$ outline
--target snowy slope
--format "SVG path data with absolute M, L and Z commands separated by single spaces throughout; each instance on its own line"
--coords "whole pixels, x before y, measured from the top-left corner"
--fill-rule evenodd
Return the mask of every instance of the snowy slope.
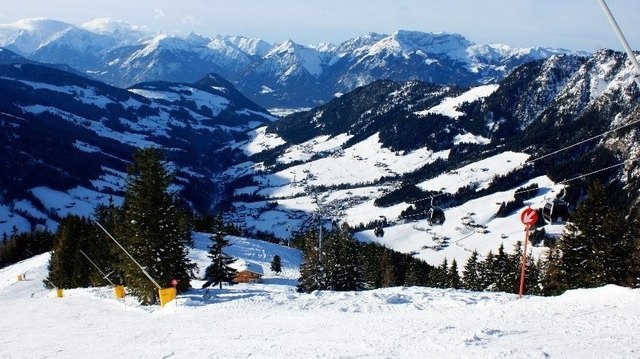
M 640 332 L 632 329 L 640 326 L 640 290 L 612 286 L 583 290 L 574 290 L 557 297 L 528 297 L 518 300 L 516 295 L 497 293 L 482 293 L 414 287 L 406 288 L 397 287 L 363 292 L 315 292 L 308 294 L 296 293 L 290 282 L 268 278 L 265 284 L 239 285 L 212 290 L 209 299 L 203 298 L 204 291 L 196 290 L 183 294 L 163 308 L 139 306 L 130 296 L 123 302 L 115 299 L 111 288 L 70 289 L 64 291 L 64 297 L 56 298 L 53 291 L 42 288 L 42 278 L 46 275 L 47 253 L 0 270 L 0 306 L 4 312 L 0 327 L 2 333 L 0 357 L 97 358 L 111 357 L 234 358 L 246 357 L 269 358 L 304 357 L 333 358 L 343 357 L 456 358 L 476 357 L 487 358 L 636 358 L 640 352 Z M 26 281 L 16 282 L 16 276 L 26 272 Z
M 192 198 L 184 198 L 194 204 L 204 198 L 203 208 L 209 208 L 211 198 L 207 192 L 217 185 L 209 179 L 222 170 L 213 152 L 223 147 L 225 142 L 244 135 L 244 131 L 275 120 L 273 116 L 238 92 L 232 84 L 212 74 L 194 83 L 145 83 L 126 90 L 114 87 L 67 72 L 32 63 L 0 64 L 0 87 L 2 91 L 0 120 L 1 156 L 0 190 L 7 194 L 0 199 L 0 234 L 10 232 L 14 225 L 21 231 L 31 231 L 39 224 L 55 229 L 55 222 L 50 220 L 70 214 L 89 216 L 97 205 L 106 203 L 111 198 L 120 204 L 127 164 L 137 148 L 154 147 L 166 150 L 166 156 L 177 176 L 175 189 L 203 185 Z M 9 58 L 20 58 L 6 50 L 1 52 Z
M 224 174 L 231 178 L 249 176 L 234 192 L 237 197 L 229 219 L 250 229 L 270 232 L 288 238 L 299 227 L 308 228 L 319 214 L 328 228 L 331 221 L 345 222 L 355 228 L 361 224 L 370 229 L 355 234 L 360 241 L 374 241 L 438 265 L 446 258 L 463 264 L 475 249 L 483 256 L 503 245 L 508 252 L 524 237 L 518 209 L 503 218 L 496 217 L 501 204 L 513 201 L 517 188 L 536 184 L 539 190 L 524 204 L 539 209 L 564 188 L 556 183 L 606 166 L 591 160 L 596 147 L 610 152 L 609 166 L 624 161 L 626 167 L 613 167 L 610 172 L 599 171 L 601 182 L 618 178 L 627 184 L 630 198 L 637 198 L 637 138 L 634 126 L 609 133 L 604 142 L 592 141 L 579 150 L 571 144 L 619 126 L 636 123 L 638 110 L 637 90 L 632 82 L 632 70 L 623 54 L 602 50 L 591 57 L 557 56 L 523 66 L 498 85 L 485 85 L 468 89 L 441 87 L 420 87 L 410 82 L 393 85 L 380 81 L 360 88 L 317 108 L 285 118 L 256 133 L 241 148 L 254 159 L 227 170 Z M 433 205 L 443 207 L 447 219 L 443 226 L 429 226 L 425 218 L 432 193 L 437 194 Z M 416 34 L 402 34 L 389 50 L 417 49 L 410 42 Z M 556 154 L 543 164 L 531 166 L 531 159 L 566 146 L 574 152 Z M 372 228 L 380 220 L 388 222 L 383 238 L 375 237 Z M 564 229 L 560 226 L 545 226 L 546 232 L 558 237 Z M 545 255 L 546 247 L 534 247 L 534 257 Z M 569 189 L 585 191 L 584 184 L 574 182 Z M 478 195 L 485 190 L 496 191 L 490 195 Z M 412 208 L 421 213 L 407 217 Z

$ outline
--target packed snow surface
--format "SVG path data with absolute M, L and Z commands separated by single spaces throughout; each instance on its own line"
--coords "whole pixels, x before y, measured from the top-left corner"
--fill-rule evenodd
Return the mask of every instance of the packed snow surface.
M 487 85 L 475 87 L 464 93 L 456 97 L 447 97 L 439 104 L 427 110 L 416 112 L 417 115 L 421 116 L 425 116 L 428 114 L 439 114 L 453 118 L 457 118 L 465 114 L 457 110 L 458 106 L 459 106 L 466 102 L 472 102 L 490 95 L 498 89 L 499 85 L 491 84 L 492 85 Z
M 0 358 L 7 358 L 262 358 L 604 358 L 638 358 L 640 352 L 640 290 L 610 286 L 592 289 L 573 290 L 557 297 L 519 297 L 511 294 L 436 289 L 419 287 L 399 287 L 360 292 L 340 292 L 322 291 L 303 294 L 295 292 L 296 264 L 300 259 L 295 250 L 248 239 L 232 238 L 233 255 L 266 266 L 272 255 L 278 254 L 283 257 L 283 273 L 279 277 L 266 268 L 264 283 L 227 286 L 210 290 L 196 289 L 183 294 L 165 306 L 141 306 L 129 295 L 122 301 L 115 299 L 111 288 L 66 289 L 60 299 L 42 284 L 50 254 L 40 255 L 0 270 L 0 306 L 3 310 L 3 318 L 0 322 Z M 202 269 L 206 266 L 205 235 L 198 233 L 192 255 Z M 19 274 L 26 274 L 26 281 L 16 281 Z M 194 279 L 192 286 L 197 289 L 202 282 Z

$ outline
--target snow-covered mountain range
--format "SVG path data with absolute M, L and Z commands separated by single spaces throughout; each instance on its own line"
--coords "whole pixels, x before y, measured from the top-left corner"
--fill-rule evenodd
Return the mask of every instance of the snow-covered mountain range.
M 323 217 L 327 225 L 337 219 L 359 228 L 358 239 L 379 242 L 437 264 L 445 257 L 463 262 L 473 249 L 484 251 L 521 240 L 517 212 L 496 216 L 501 203 L 511 202 L 517 189 L 537 185 L 539 189 L 526 203 L 538 208 L 564 188 L 558 182 L 611 166 L 597 175 L 605 182 L 619 179 L 629 200 L 637 202 L 639 136 L 633 124 L 639 119 L 638 91 L 632 83 L 632 70 L 624 55 L 606 49 L 591 55 L 555 54 L 543 49 L 514 50 L 504 46 L 472 44 L 459 35 L 399 31 L 391 35 L 370 34 L 338 45 L 307 47 L 289 41 L 275 46 L 256 40 L 238 37 L 206 38 L 193 34 L 185 38 L 157 35 L 138 40 L 139 30 L 104 21 L 80 28 L 46 20 L 33 20 L 0 28 L 0 36 L 9 48 L 33 54 L 58 43 L 59 33 L 80 33 L 85 45 L 105 44 L 101 51 L 73 45 L 79 53 L 105 54 L 112 68 L 120 68 L 137 81 L 168 73 L 195 76 L 200 64 L 215 62 L 214 72 L 191 81 L 143 81 L 124 89 L 82 77 L 79 73 L 105 78 L 119 72 L 82 69 L 71 70 L 67 65 L 42 65 L 5 49 L 0 52 L 0 91 L 2 193 L 0 224 L 5 232 L 15 225 L 24 231 L 42 223 L 54 227 L 56 219 L 68 213 L 90 214 L 95 204 L 120 197 L 126 164 L 135 148 L 153 145 L 166 149 L 177 176 L 177 187 L 193 208 L 205 210 L 218 203 L 232 210 L 228 218 L 249 230 L 269 232 L 285 238 Z M 295 96 L 321 90 L 324 81 L 346 92 L 319 106 L 278 120 L 243 96 L 242 89 L 253 88 L 266 96 L 283 96 L 300 105 Z M 423 224 L 434 195 L 448 218 L 445 225 L 435 228 Z M 630 125 L 540 161 L 537 157 L 624 125 Z M 396 81 L 435 66 L 434 82 Z M 571 182 L 568 198 L 574 205 L 587 184 Z M 374 236 L 372 229 L 376 222 L 387 222 L 385 241 Z M 111 43 L 86 40 L 108 35 Z M 442 246 L 452 239 L 460 240 L 456 246 Z M 232 75 L 236 70 L 244 73 L 232 82 Z
M 127 87 L 137 83 L 150 81 L 195 82 L 207 74 L 214 72 L 233 82 L 240 91 L 254 101 L 266 107 L 309 107 L 321 104 L 340 94 L 378 79 L 405 80 L 418 80 L 444 84 L 472 85 L 500 81 L 516 67 L 526 62 L 568 52 L 561 49 L 531 48 L 514 48 L 500 44 L 482 45 L 474 44 L 458 34 L 417 32 L 400 30 L 390 34 L 369 34 L 348 40 L 338 45 L 327 44 L 304 46 L 290 40 L 280 44 L 271 44 L 261 40 L 235 36 L 204 37 L 193 33 L 185 37 L 145 33 L 135 26 L 107 19 L 98 19 L 79 26 L 48 19 L 26 19 L 10 24 L 0 25 L 0 45 L 32 60 L 48 63 L 64 63 L 94 78 L 118 87 Z
M 523 239 L 519 211 L 498 215 L 499 209 L 514 198 L 515 191 L 525 188 L 537 188 L 518 209 L 528 205 L 540 210 L 547 201 L 567 191 L 566 199 L 574 205 L 590 181 L 597 177 L 605 184 L 617 178 L 624 188 L 622 196 L 637 204 L 639 177 L 638 161 L 640 108 L 631 65 L 622 54 L 603 49 L 590 57 L 561 55 L 523 65 L 498 84 L 466 88 L 416 82 L 375 81 L 311 110 L 297 113 L 251 132 L 251 141 L 233 144 L 249 155 L 249 161 L 235 166 L 224 172 L 230 178 L 238 178 L 231 219 L 260 231 L 272 232 L 285 237 L 298 228 L 317 224 L 320 216 L 326 225 L 333 221 L 346 222 L 362 230 L 355 236 L 364 242 L 375 241 L 397 250 L 415 255 L 435 266 L 445 258 L 463 263 L 474 249 L 483 254 L 504 244 L 507 249 Z M 426 219 L 432 196 L 435 205 L 442 208 L 447 219 L 442 226 L 430 226 Z M 546 225 L 547 235 L 557 235 L 562 232 L 562 226 Z M 386 223 L 382 239 L 374 234 L 375 223 Z M 596 171 L 585 181 L 574 178 Z M 539 256 L 545 249 L 537 247 L 533 252 Z M 540 157 L 558 150 L 563 151 L 550 157 Z M 579 146 L 572 145 L 589 138 Z
M 218 151 L 226 141 L 246 138 L 245 131 L 275 120 L 268 112 L 239 93 L 229 82 L 213 74 L 193 83 L 170 83 L 164 82 L 142 83 L 128 89 L 121 89 L 68 72 L 32 63 L 5 49 L 0 49 L 0 127 L 0 181 L 1 185 L 0 232 L 9 232 L 15 224 L 20 230 L 30 230 L 39 223 L 54 227 L 54 220 L 69 213 L 89 215 L 97 203 L 106 203 L 111 195 L 119 203 L 128 164 L 137 148 L 153 146 L 164 149 L 177 177 L 176 189 L 184 189 L 185 199 L 195 208 L 208 209 L 220 189 L 212 178 L 234 158 Z

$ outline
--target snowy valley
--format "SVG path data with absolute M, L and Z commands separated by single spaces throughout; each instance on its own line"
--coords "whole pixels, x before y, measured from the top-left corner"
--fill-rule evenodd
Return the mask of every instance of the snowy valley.
M 0 278 L 0 306 L 7 313 L 0 323 L 0 358 L 31 357 L 74 358 L 116 356 L 144 358 L 329 357 L 640 358 L 640 256 L 640 166 L 640 94 L 628 56 L 605 48 L 591 54 L 552 49 L 473 44 L 461 35 L 399 30 L 388 35 L 372 33 L 334 45 L 304 46 L 289 40 L 276 45 L 247 37 L 150 34 L 128 24 L 104 19 L 78 26 L 46 19 L 30 19 L 0 26 Z M 223 253 L 236 259 L 235 268 L 254 268 L 261 277 L 254 282 L 208 287 L 225 238 L 230 242 Z M 98 219 L 147 264 L 132 264 L 95 225 Z M 526 237 L 530 280 L 522 298 L 513 292 Z M 176 280 L 177 297 L 164 306 L 155 306 L 157 284 L 145 270 L 150 270 L 164 287 Z M 328 283 L 353 268 L 359 271 L 355 291 Z M 88 247 L 110 274 L 99 276 L 78 253 Z M 125 299 L 116 299 L 104 276 L 127 283 Z M 523 225 L 523 209 L 535 209 L 538 221 Z M 476 292 L 467 282 L 475 271 L 484 276 Z M 22 232 L 37 238 L 33 247 L 18 242 Z M 575 253 L 578 265 L 563 267 L 562 259 Z M 272 269 L 276 255 L 282 262 L 282 271 Z

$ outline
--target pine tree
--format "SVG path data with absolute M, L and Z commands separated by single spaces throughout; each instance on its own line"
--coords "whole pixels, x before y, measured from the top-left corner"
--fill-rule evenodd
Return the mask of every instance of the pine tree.
M 631 218 L 629 222 L 627 233 L 628 240 L 630 244 L 630 248 L 627 261 L 627 271 L 625 277 L 625 285 L 634 288 L 640 288 L 640 218 Z
M 380 268 L 382 272 L 382 276 L 381 287 L 391 287 L 396 286 L 396 276 L 394 267 L 391 259 L 391 255 L 390 250 L 384 249 L 380 261 Z
M 432 275 L 430 277 L 430 286 L 437 288 L 449 288 L 448 275 L 448 260 L 445 258 L 441 264 L 432 271 Z
M 514 269 L 511 261 L 504 249 L 502 242 L 498 249 L 498 253 L 495 256 L 492 265 L 492 269 L 495 277 L 495 291 L 506 292 L 512 292 L 514 287 L 514 283 L 519 277 Z
M 383 247 L 373 242 L 362 245 L 360 253 L 360 259 L 364 269 L 365 287 L 369 289 L 376 288 L 380 288 L 382 285 L 383 270 L 380 264 L 383 251 Z
M 110 280 L 118 285 L 125 285 L 124 280 L 124 274 L 122 273 L 118 264 L 122 254 L 121 250 L 110 238 L 106 238 L 103 230 L 95 227 L 95 240 L 90 251 L 89 256 L 101 265 L 101 269 L 107 273 L 112 273 Z M 124 211 L 115 205 L 111 197 L 107 205 L 98 205 L 94 211 L 95 221 L 109 232 L 114 234 L 121 233 L 120 229 L 124 221 L 123 217 Z
M 359 248 L 357 242 L 352 238 L 350 229 L 347 224 L 343 224 L 340 228 L 335 227 L 332 231 L 324 235 L 323 256 L 318 264 L 324 269 L 326 289 L 338 291 L 345 291 L 360 290 L 364 289 L 364 275 L 363 270 L 358 253 Z
M 480 263 L 478 261 L 479 253 L 474 250 L 472 254 L 468 259 L 464 267 L 463 272 L 462 282 L 465 289 L 473 291 L 482 291 L 484 288 L 482 280 L 481 275 Z
M 522 269 L 523 249 L 522 242 L 518 240 L 514 246 L 513 251 L 509 256 L 510 266 L 511 264 L 514 277 L 512 284 L 512 286 L 508 291 L 512 293 L 517 293 L 519 292 L 521 269 Z M 528 254 L 527 258 L 527 262 L 525 270 L 525 283 L 524 292 L 527 293 L 529 292 L 528 286 L 527 286 L 529 274 L 529 264 L 532 258 Z
M 533 295 L 542 295 L 543 293 L 541 283 L 542 269 L 541 267 L 543 263 L 541 257 L 536 260 L 531 256 L 527 256 L 527 263 L 525 275 L 525 285 L 524 290 L 526 294 Z
M 272 260 L 270 269 L 275 273 L 277 274 L 281 273 L 282 269 L 281 258 L 279 255 L 275 255 Z
M 168 287 L 173 279 L 178 279 L 178 292 L 190 289 L 190 279 L 196 266 L 188 261 L 188 247 L 191 243 L 191 232 L 188 217 L 176 207 L 176 198 L 169 191 L 173 177 L 165 167 L 161 153 L 156 149 L 141 149 L 134 155 L 134 163 L 129 169 L 129 174 L 126 181 L 125 196 L 123 208 L 123 221 L 119 227 L 117 235 L 122 245 L 160 286 Z M 121 252 L 118 269 L 124 274 L 129 290 L 144 304 L 154 304 L 157 299 L 156 287 L 130 258 Z
M 447 279 L 448 285 L 450 288 L 459 289 L 462 287 L 462 284 L 460 276 L 459 276 L 457 263 L 455 259 L 453 259 L 450 267 L 447 274 Z
M 484 261 L 481 262 L 479 266 L 480 271 L 481 286 L 483 291 L 485 290 L 492 291 L 496 291 L 497 273 L 494 268 L 495 255 L 490 250 L 486 256 Z
M 91 253 L 89 249 L 95 234 L 93 225 L 85 218 L 73 215 L 71 215 L 62 219 L 56 233 L 56 240 L 49 264 L 49 273 L 46 282 L 48 287 L 52 284 L 59 288 L 70 288 L 87 287 L 94 284 L 98 281 L 102 283 L 100 274 L 92 274 L 97 272 L 82 254 L 80 251 Z
M 302 266 L 301 264 L 299 283 L 296 291 L 309 293 L 318 290 L 326 290 L 328 287 L 325 269 L 322 263 L 319 249 L 316 245 L 317 241 L 317 232 L 311 230 L 304 235 L 304 243 L 303 247 L 304 260 Z
M 619 216 L 609 205 L 604 189 L 598 182 L 594 182 L 590 187 L 586 198 L 572 216 L 572 222 L 568 223 L 564 233 L 557 245 L 556 253 L 548 261 L 548 276 L 547 281 L 552 291 L 556 292 L 574 288 L 588 288 L 600 286 L 607 283 L 622 284 L 626 267 L 624 263 L 628 252 L 629 242 L 624 240 L 623 226 Z
M 339 290 L 354 291 L 365 289 L 364 271 L 358 254 L 359 250 L 359 245 L 353 238 L 349 227 L 346 223 L 342 225 L 338 234 L 339 246 L 339 260 L 341 271 L 338 277 L 339 286 Z
M 323 234 L 323 244 L 321 262 L 326 274 L 326 289 L 331 290 L 341 290 L 341 285 L 340 280 L 342 279 L 343 265 L 340 256 L 340 239 L 336 230 Z
M 405 279 L 404 286 L 420 286 L 424 285 L 424 280 L 422 275 L 422 271 L 419 262 L 416 260 L 410 262 Z
M 225 238 L 223 233 L 218 232 L 215 236 L 211 235 L 210 238 L 212 242 L 210 247 L 208 256 L 211 260 L 211 264 L 206 268 L 203 280 L 207 281 L 203 284 L 202 288 L 218 285 L 221 290 L 223 283 L 233 284 L 233 280 L 237 273 L 237 271 L 229 265 L 235 262 L 235 258 L 224 253 L 224 248 L 230 246 L 229 241 Z
M 544 295 L 558 295 L 564 292 L 570 286 L 566 281 L 569 277 L 567 274 L 567 267 L 562 259 L 562 254 L 557 245 L 556 247 L 550 248 L 547 257 L 546 262 L 544 262 L 544 270 L 542 276 L 542 286 Z

